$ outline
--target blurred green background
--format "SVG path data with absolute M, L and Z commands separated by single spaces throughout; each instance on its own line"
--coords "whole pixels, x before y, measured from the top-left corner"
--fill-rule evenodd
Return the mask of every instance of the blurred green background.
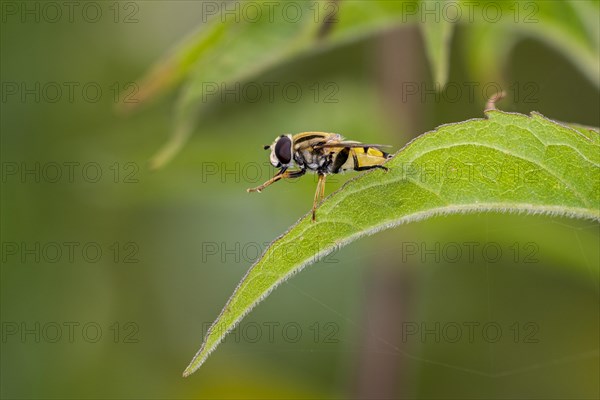
M 260 88 L 272 82 L 300 87 L 303 93 L 296 102 L 276 88 L 274 98 L 214 97 L 189 144 L 163 169 L 150 173 L 146 162 L 166 140 L 171 128 L 175 95 L 170 95 L 129 116 L 117 114 L 115 94 L 144 73 L 150 65 L 198 24 L 203 7 L 196 1 L 148 1 L 133 3 L 96 2 L 104 14 L 95 24 L 78 17 L 54 23 L 7 13 L 2 1 L 1 52 L 2 261 L 1 272 L 1 396 L 8 399 L 65 398 L 599 398 L 599 234 L 597 222 L 535 216 L 469 215 L 442 217 L 386 231 L 343 248 L 282 285 L 244 320 L 195 375 L 183 380 L 181 373 L 201 343 L 202 337 L 251 263 L 270 242 L 310 209 L 316 180 L 312 175 L 293 183 L 280 183 L 255 196 L 244 191 L 266 180 L 274 172 L 262 147 L 279 134 L 313 130 L 337 132 L 357 141 L 390 143 L 397 149 L 416 136 L 443 123 L 481 116 L 487 98 L 476 89 L 474 99 L 406 95 L 402 82 L 434 86 L 417 26 L 400 27 L 338 48 L 291 60 L 252 79 Z M 510 52 L 502 86 L 510 93 L 498 108 L 525 113 L 536 110 L 553 119 L 599 126 L 599 90 L 563 55 L 536 39 L 525 39 Z M 459 26 L 452 42 L 449 81 L 461 85 L 474 80 L 464 72 L 468 52 L 462 45 L 470 26 Z M 115 20 L 113 6 L 125 13 L 135 9 L 137 22 L 123 23 L 123 13 Z M 331 178 L 327 193 L 337 189 L 350 175 Z M 487 246 L 502 251 L 500 257 L 480 251 Z M 473 259 L 466 256 L 467 243 L 476 243 Z M 536 92 L 528 97 L 514 92 L 533 88 Z M 64 90 L 55 102 L 54 82 Z M 456 245 L 465 252 L 454 258 Z M 67 82 L 75 88 L 69 99 Z

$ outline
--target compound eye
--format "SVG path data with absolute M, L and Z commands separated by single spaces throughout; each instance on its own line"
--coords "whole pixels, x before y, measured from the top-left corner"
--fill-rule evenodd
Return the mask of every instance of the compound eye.
M 286 136 L 282 136 L 276 143 L 274 151 L 277 158 L 283 165 L 289 164 L 291 160 L 291 152 L 292 142 L 290 138 Z

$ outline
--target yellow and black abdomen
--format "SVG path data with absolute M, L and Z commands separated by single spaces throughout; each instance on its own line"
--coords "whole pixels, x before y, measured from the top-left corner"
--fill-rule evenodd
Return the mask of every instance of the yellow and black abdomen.
M 331 165 L 331 173 L 337 173 L 350 170 L 361 171 L 377 168 L 387 169 L 381 165 L 391 156 L 388 154 L 375 147 L 366 146 L 364 147 L 345 147 L 338 151 Z

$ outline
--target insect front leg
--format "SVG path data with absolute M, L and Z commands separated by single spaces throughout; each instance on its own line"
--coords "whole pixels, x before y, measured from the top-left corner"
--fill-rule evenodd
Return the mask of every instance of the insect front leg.
M 267 181 L 258 187 L 252 188 L 247 189 L 247 192 L 261 192 L 265 188 L 270 185 L 282 179 L 286 179 L 297 178 L 305 174 L 306 170 L 302 169 L 297 171 L 287 171 L 287 168 L 282 168 L 277 174 Z
M 312 221 L 315 222 L 316 220 L 316 210 L 318 202 L 323 199 L 324 193 L 325 188 L 326 176 L 325 174 L 319 174 L 318 177 L 318 181 L 313 203 L 312 214 Z

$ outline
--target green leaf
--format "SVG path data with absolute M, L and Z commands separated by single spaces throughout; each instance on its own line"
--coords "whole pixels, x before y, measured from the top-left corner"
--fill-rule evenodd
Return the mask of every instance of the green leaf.
M 450 43 L 452 36 L 454 25 L 449 18 L 444 18 L 440 15 L 439 19 L 430 18 L 420 25 L 424 40 L 426 53 L 433 72 L 433 76 L 434 80 L 440 87 L 444 87 L 447 81 L 450 55 Z M 444 2 L 440 0 L 433 2 L 425 0 L 421 3 L 427 2 L 427 5 L 423 4 L 422 7 L 431 7 L 431 3 L 436 3 L 434 9 L 442 9 Z
M 167 55 L 157 62 L 139 82 L 136 97 L 137 102 L 124 102 L 119 104 L 119 111 L 128 112 L 133 110 L 153 99 L 157 98 L 181 82 L 189 73 L 197 61 L 211 49 L 222 42 L 222 38 L 228 26 L 228 23 L 219 23 L 215 17 L 206 24 L 203 24 L 174 48 Z
M 565 54 L 596 86 L 600 86 L 600 71 L 598 30 L 599 6 L 593 2 L 570 1 L 520 2 L 500 2 L 489 0 L 479 2 L 407 1 L 370 0 L 364 1 L 295 2 L 287 12 L 281 12 L 288 4 L 264 1 L 252 2 L 253 7 L 260 7 L 260 18 L 246 17 L 224 17 L 220 12 L 211 18 L 154 66 L 140 84 L 136 103 L 123 103 L 131 109 L 163 94 L 183 81 L 184 86 L 177 105 L 170 139 L 150 161 L 150 168 L 161 168 L 180 150 L 196 127 L 198 118 L 215 95 L 214 87 L 231 89 L 236 83 L 246 81 L 274 67 L 304 55 L 343 45 L 401 24 L 421 22 L 427 56 L 432 66 L 434 80 L 443 86 L 447 81 L 450 52 L 449 42 L 452 36 L 454 22 L 474 28 L 466 37 L 468 65 L 479 81 L 496 81 L 502 78 L 502 69 L 514 44 L 524 37 L 536 37 Z M 324 29 L 324 21 L 329 21 L 329 29 Z
M 180 149 L 194 130 L 195 122 L 205 109 L 207 103 L 218 99 L 222 90 L 237 91 L 236 87 L 249 79 L 295 55 L 307 47 L 317 35 L 319 26 L 310 17 L 309 2 L 295 3 L 304 17 L 297 21 L 281 13 L 270 13 L 268 8 L 261 8 L 261 17 L 255 21 L 244 19 L 236 23 L 230 23 L 224 34 L 219 37 L 219 41 L 197 61 L 183 89 L 177 105 L 175 120 L 175 128 L 169 142 L 150 160 L 150 168 L 155 169 L 160 168 L 172 158 Z
M 312 223 L 308 214 L 270 245 L 259 261 L 251 267 L 208 332 L 200 349 L 184 373 L 185 377 L 201 367 L 208 356 L 243 317 L 278 285 L 306 266 L 315 262 L 337 248 L 364 236 L 405 223 L 445 214 L 475 212 L 512 212 L 557 215 L 600 220 L 600 137 L 598 129 L 577 125 L 570 126 L 550 120 L 535 112 L 530 116 L 493 110 L 486 112 L 488 119 L 474 119 L 459 123 L 444 125 L 415 139 L 387 162 L 388 172 L 377 170 L 359 176 L 328 197 L 317 210 L 317 223 Z
M 501 71 L 506 64 L 509 52 L 520 39 L 532 37 L 544 42 L 561 53 L 596 86 L 600 87 L 600 45 L 598 20 L 600 19 L 600 3 L 576 0 L 560 1 L 499 2 L 495 0 L 486 0 L 475 2 L 464 1 L 462 9 L 469 9 L 469 17 L 463 16 L 460 23 L 469 23 L 473 31 L 464 36 L 469 66 L 475 77 L 489 81 L 501 80 L 502 76 Z

